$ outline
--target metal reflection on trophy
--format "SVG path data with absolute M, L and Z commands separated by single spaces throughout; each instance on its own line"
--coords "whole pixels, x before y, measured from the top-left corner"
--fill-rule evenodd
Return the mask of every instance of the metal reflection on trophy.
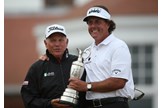
M 71 88 L 66 88 L 62 96 L 61 95 L 60 103 L 65 104 L 72 105 L 70 106 L 75 106 L 78 102 L 78 97 L 79 99 L 78 93 L 79 92 Z M 79 54 L 78 56 L 78 60 L 73 62 L 71 68 L 70 75 L 71 79 L 73 77 L 81 79 L 80 78 L 82 77 L 84 70 L 84 66 L 82 60 L 82 52 L 81 50 L 77 48 Z

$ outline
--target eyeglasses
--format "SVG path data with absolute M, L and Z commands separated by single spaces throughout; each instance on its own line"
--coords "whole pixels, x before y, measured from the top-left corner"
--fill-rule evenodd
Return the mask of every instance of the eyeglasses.
M 140 90 L 136 88 L 134 89 L 135 91 L 135 98 L 134 96 L 133 100 L 138 100 L 142 98 L 145 94 L 145 93 Z

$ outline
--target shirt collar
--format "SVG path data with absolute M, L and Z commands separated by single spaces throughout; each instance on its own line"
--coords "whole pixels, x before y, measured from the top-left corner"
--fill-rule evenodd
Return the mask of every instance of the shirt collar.
M 100 43 L 97 45 L 98 46 L 104 45 L 108 45 L 114 38 L 114 36 L 112 32 L 111 34 Z M 94 41 L 93 46 L 96 46 L 95 44 L 95 43 Z

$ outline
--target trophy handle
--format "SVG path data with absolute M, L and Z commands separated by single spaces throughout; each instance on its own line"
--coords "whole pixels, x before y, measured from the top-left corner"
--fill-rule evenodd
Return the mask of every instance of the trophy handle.
M 78 61 L 81 62 L 82 62 L 82 55 L 83 53 L 81 49 L 77 48 L 78 52 Z

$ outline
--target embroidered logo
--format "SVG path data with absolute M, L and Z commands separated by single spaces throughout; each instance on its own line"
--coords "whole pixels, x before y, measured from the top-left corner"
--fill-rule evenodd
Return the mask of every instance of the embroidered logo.
M 61 28 L 60 28 L 56 26 L 52 27 L 50 27 L 48 32 L 52 31 L 53 30 L 58 30 L 63 31 L 65 29 Z
M 117 74 L 121 72 L 122 71 L 118 69 L 114 69 L 112 72 L 115 74 Z
M 94 13 L 100 13 L 101 10 L 99 9 L 93 9 L 89 11 L 89 14 Z
M 56 74 L 53 72 L 46 72 L 45 74 L 44 72 L 44 77 L 53 76 Z

